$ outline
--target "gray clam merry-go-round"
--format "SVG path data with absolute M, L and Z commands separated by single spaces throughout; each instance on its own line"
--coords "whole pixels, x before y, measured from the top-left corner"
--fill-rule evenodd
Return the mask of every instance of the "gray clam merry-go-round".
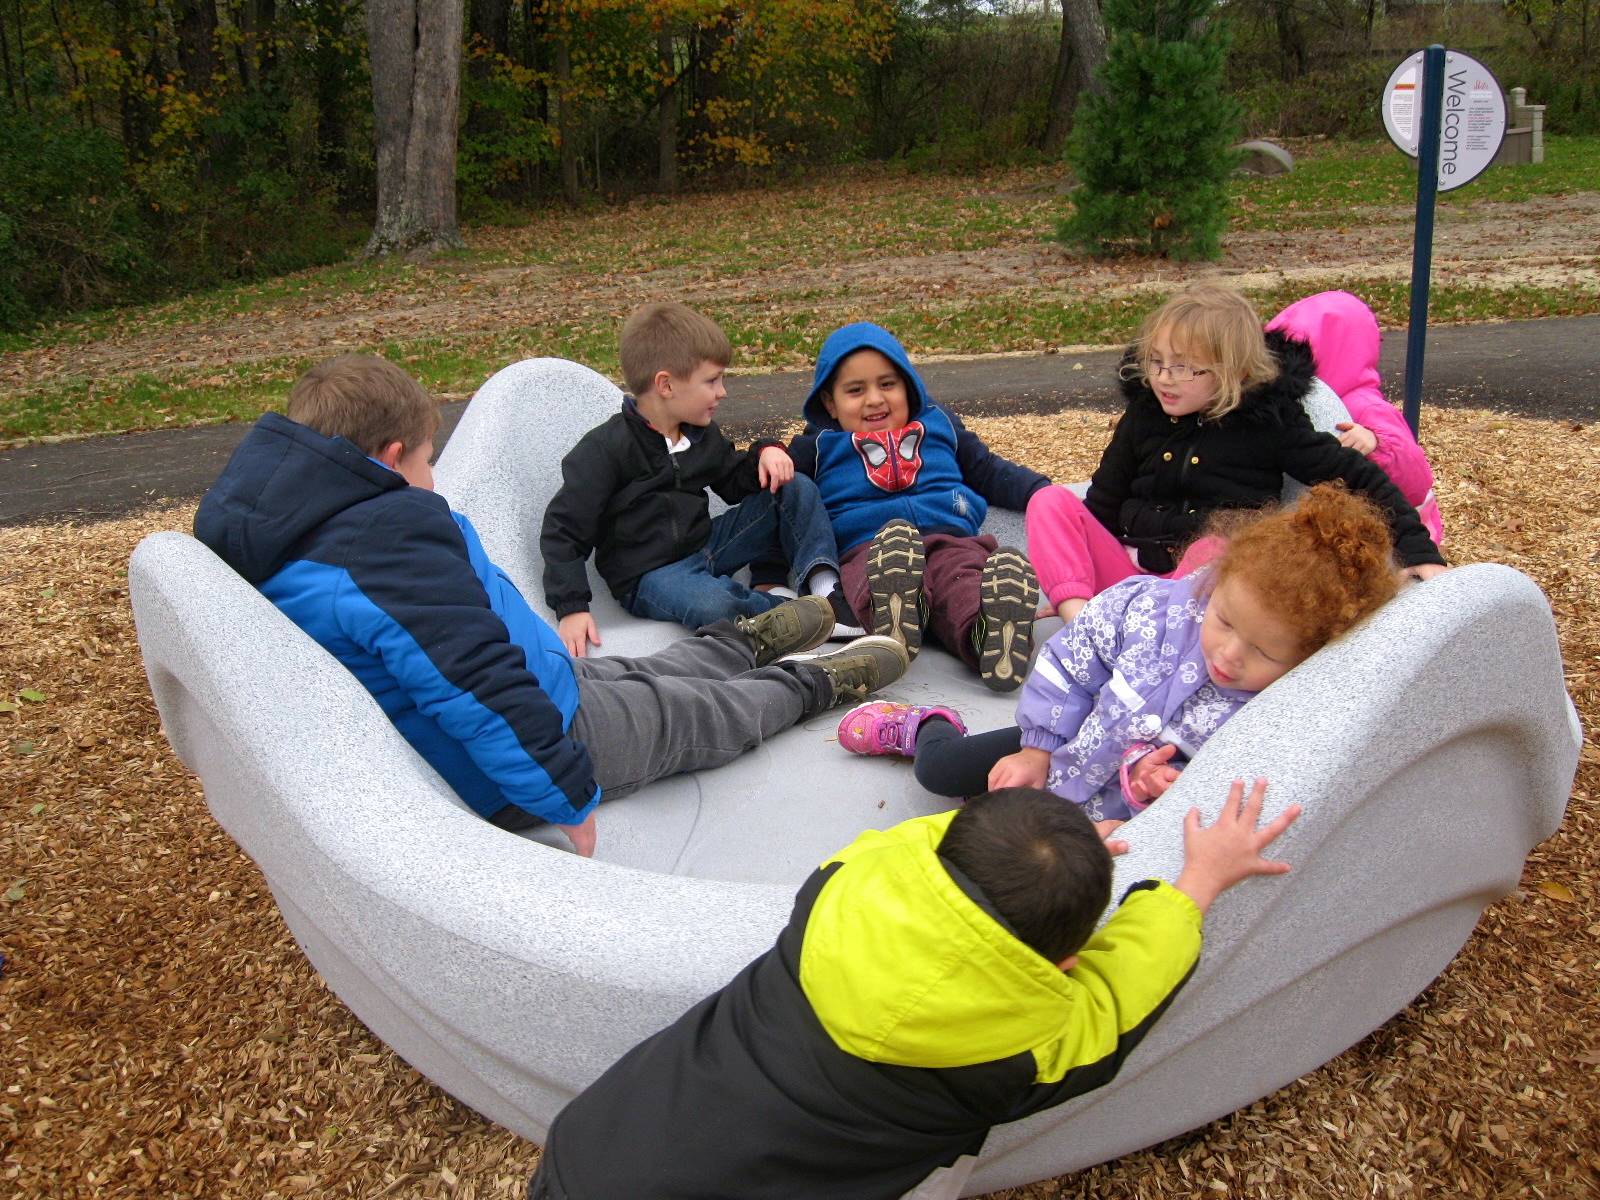
M 491 1119 L 537 1142 L 563 1104 L 630 1046 L 671 1021 L 771 944 L 806 873 L 859 832 L 947 806 L 918 787 L 905 763 L 849 757 L 834 742 L 837 712 L 792 729 L 726 768 L 663 781 L 599 811 L 599 857 L 578 859 L 552 830 L 510 835 L 476 818 L 405 742 L 354 678 L 204 547 L 183 533 L 155 533 L 135 550 L 129 583 L 146 667 L 169 741 L 200 779 L 213 815 L 259 866 L 288 925 L 318 972 L 369 1028 L 436 1084 Z M 967 1188 L 970 1194 L 1051 1177 L 1115 1157 L 1196 1127 L 1263 1096 L 1332 1058 L 1408 1004 L 1456 955 L 1485 906 L 1516 888 L 1525 854 L 1560 825 L 1580 746 L 1548 604 L 1530 579 L 1503 565 L 1470 565 L 1409 589 L 1366 623 L 1277 682 L 1218 733 L 1166 797 L 1125 829 L 1133 851 L 1117 860 L 1116 892 L 1144 876 L 1174 878 L 1181 861 L 1181 819 L 1192 803 L 1213 816 L 1234 777 L 1270 779 L 1269 813 L 1293 801 L 1306 809 L 1276 852 L 1295 866 L 1287 879 L 1244 883 L 1214 908 L 1198 973 L 1110 1086 L 994 1133 Z M 476 525 L 490 554 L 542 612 L 537 528 L 567 447 L 616 408 L 618 389 L 583 366 L 548 358 L 517 363 L 488 380 L 469 406 L 438 464 L 437 488 Z M 947 654 L 926 652 L 888 698 L 957 703 L 977 730 L 1010 723 L 1012 698 L 991 696 Z M 684 631 L 626 617 L 597 583 L 595 609 L 607 653 L 645 653 Z M 1020 545 L 1020 516 L 995 513 L 990 528 Z M 1323 396 L 1312 412 L 1325 429 L 1343 410 Z

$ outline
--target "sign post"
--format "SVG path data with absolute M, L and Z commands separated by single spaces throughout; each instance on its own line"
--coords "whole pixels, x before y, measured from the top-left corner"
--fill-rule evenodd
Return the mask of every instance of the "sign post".
M 1394 70 L 1385 86 L 1383 117 L 1388 135 L 1403 152 L 1418 159 L 1418 180 L 1405 380 L 1404 415 L 1414 434 L 1418 431 L 1427 323 L 1436 193 L 1468 184 L 1487 168 L 1499 151 L 1506 125 L 1506 105 L 1498 83 L 1486 67 L 1469 57 L 1436 44 L 1411 55 Z

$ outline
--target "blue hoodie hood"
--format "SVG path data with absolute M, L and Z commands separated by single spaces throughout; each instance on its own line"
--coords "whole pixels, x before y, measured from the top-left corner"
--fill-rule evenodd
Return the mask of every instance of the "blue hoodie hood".
M 409 487 L 404 477 L 377 463 L 347 439 L 326 437 L 279 414 L 266 413 L 235 450 L 215 485 L 204 496 L 194 518 L 194 535 L 253 585 L 270 578 L 291 556 L 291 550 L 300 539 L 338 513 L 385 492 Z
M 840 328 L 825 339 L 818 356 L 811 388 L 803 407 L 803 412 L 809 423 L 819 429 L 839 429 L 838 424 L 828 413 L 822 402 L 822 397 L 840 363 L 851 354 L 864 349 L 877 350 L 891 361 L 908 382 L 908 420 L 916 420 L 930 400 L 924 384 L 898 340 L 884 328 L 869 322 L 858 322 Z

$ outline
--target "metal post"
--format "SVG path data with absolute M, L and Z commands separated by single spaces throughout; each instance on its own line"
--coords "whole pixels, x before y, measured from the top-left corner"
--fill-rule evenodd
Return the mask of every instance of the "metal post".
M 1438 43 L 1428 47 L 1423 53 L 1421 126 L 1418 147 L 1418 180 L 1405 378 L 1404 415 L 1414 435 L 1418 433 L 1429 302 L 1429 288 L 1441 130 L 1443 82 L 1445 74 L 1445 48 Z

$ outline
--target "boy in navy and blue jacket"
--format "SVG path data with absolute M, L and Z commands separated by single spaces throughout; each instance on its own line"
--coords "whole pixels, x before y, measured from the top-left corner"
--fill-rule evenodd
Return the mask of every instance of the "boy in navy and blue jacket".
M 935 404 L 901 345 L 888 331 L 872 323 L 853 323 L 832 333 L 822 345 L 804 410 L 808 426 L 789 446 L 797 472 L 814 478 L 840 550 L 844 619 L 853 613 L 863 626 L 902 641 L 913 656 L 920 646 L 924 623 L 944 647 L 978 670 L 986 685 L 1009 692 L 1022 683 L 1030 656 L 1038 586 L 1025 555 L 979 532 L 990 503 L 1022 512 L 1033 493 L 1049 484 L 1047 477 L 995 454 L 956 417 Z
M 346 355 L 311 369 L 291 391 L 287 417 L 268 412 L 247 435 L 195 513 L 195 535 L 357 676 L 406 739 L 476 813 L 509 830 L 549 822 L 562 826 L 581 854 L 594 852 L 594 809 L 603 795 L 614 799 L 666 774 L 718 766 L 805 717 L 898 678 L 906 662 L 905 650 L 889 639 L 864 639 L 806 663 L 776 660 L 822 643 L 834 630 L 832 607 L 815 595 L 744 619 L 713 624 L 651 656 L 574 659 L 487 554 L 470 522 L 432 491 L 432 459 L 437 403 L 402 370 L 376 357 Z

